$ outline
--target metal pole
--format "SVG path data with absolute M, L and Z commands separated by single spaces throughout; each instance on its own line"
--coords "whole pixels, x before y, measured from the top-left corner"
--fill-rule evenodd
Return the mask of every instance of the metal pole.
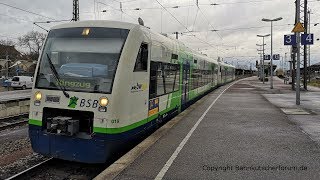
M 303 81 L 303 85 L 305 90 L 307 90 L 307 55 L 308 57 L 307 50 L 307 45 L 304 45 L 304 59 L 303 64 L 304 62 Z M 305 29 L 304 34 L 307 34 L 308 32 L 308 22 L 307 5 L 307 0 L 304 0 L 304 25 Z
M 309 44 L 308 49 L 308 66 L 309 64 L 308 70 L 308 74 L 309 82 L 311 82 L 311 71 L 310 66 L 311 68 L 310 57 L 310 50 L 311 48 Z M 311 18 L 310 20 L 311 16 L 311 10 L 309 10 L 308 13 L 308 19 L 309 21 L 308 26 L 309 28 L 308 33 L 311 33 L 311 27 L 310 26 L 311 22 Z
M 94 0 L 94 20 L 98 19 L 97 18 L 96 9 L 96 0 Z
M 262 55 L 261 51 L 260 53 L 261 49 L 257 49 L 258 53 L 260 56 L 259 70 L 258 68 L 259 71 L 258 76 L 260 81 L 262 77 Z M 258 47 L 258 44 L 257 45 Z
M 9 59 L 8 50 L 7 53 L 6 57 L 7 71 L 7 80 L 9 80 Z M 9 85 L 7 82 L 7 91 L 9 91 Z
M 286 70 L 287 68 L 287 53 L 285 53 L 284 62 L 284 70 L 286 76 L 287 74 Z
M 265 46 L 264 39 L 266 37 L 263 37 L 263 51 L 262 55 L 263 53 L 262 58 L 262 74 L 263 84 L 265 84 L 265 76 L 264 63 L 264 54 L 265 56 L 264 49 L 265 51 L 264 44 Z
M 298 32 L 296 33 L 297 43 L 297 62 L 296 79 L 296 105 L 300 105 L 300 39 L 301 41 L 300 36 L 300 32 Z M 297 15 L 297 19 L 300 20 L 300 0 L 296 0 L 296 4 L 297 12 L 296 10 Z
M 270 75 L 271 75 L 270 88 L 273 89 L 273 30 L 272 25 L 273 27 L 273 21 L 271 21 L 271 58 L 270 56 L 271 60 L 271 64 L 270 69 L 271 70 Z
M 79 0 L 73 0 L 73 21 L 79 21 Z

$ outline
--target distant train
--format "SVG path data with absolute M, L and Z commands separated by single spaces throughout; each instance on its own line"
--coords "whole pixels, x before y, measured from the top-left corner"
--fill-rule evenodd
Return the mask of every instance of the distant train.
M 284 70 L 282 69 L 277 69 L 276 72 L 276 76 L 278 76 L 280 78 L 284 78 L 285 77 Z
M 152 131 L 161 123 L 176 115 L 204 95 L 219 86 L 235 79 L 235 67 L 222 63 L 189 49 L 182 43 L 176 40 L 154 32 L 146 27 L 129 23 L 109 21 L 79 21 L 56 26 L 50 30 L 38 62 L 35 74 L 35 82 L 33 86 L 29 117 L 29 134 L 33 150 L 44 155 L 67 160 L 89 163 L 103 163 L 129 143 L 142 135 L 147 131 Z

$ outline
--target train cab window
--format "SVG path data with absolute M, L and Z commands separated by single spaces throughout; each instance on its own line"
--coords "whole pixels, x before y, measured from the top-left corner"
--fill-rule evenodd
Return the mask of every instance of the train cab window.
M 178 60 L 178 55 L 176 54 L 172 54 L 172 59 Z
M 134 69 L 134 73 L 135 72 L 147 71 L 148 63 L 148 45 L 144 43 L 142 44 L 141 44 L 137 57 Z

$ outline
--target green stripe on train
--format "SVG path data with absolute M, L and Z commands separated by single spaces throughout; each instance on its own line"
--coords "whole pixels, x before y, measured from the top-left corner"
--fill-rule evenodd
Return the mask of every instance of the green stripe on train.
M 118 128 L 109 128 L 95 127 L 94 126 L 93 131 L 97 133 L 110 134 L 116 134 L 121 133 L 134 129 L 147 123 L 148 122 L 148 118 L 143 120 L 142 120 L 138 122 L 134 123 L 130 125 Z
M 41 126 L 42 126 L 42 121 L 33 119 L 29 119 L 28 123 L 32 125 Z
M 94 126 L 93 131 L 97 133 L 110 134 L 117 134 L 129 131 L 130 130 L 134 129 L 147 123 L 154 120 L 158 117 L 158 114 L 156 114 L 140 121 L 127 126 L 116 128 L 109 128 L 95 127 Z M 174 108 L 176 107 L 171 107 L 159 113 L 160 114 L 162 115 L 168 112 Z

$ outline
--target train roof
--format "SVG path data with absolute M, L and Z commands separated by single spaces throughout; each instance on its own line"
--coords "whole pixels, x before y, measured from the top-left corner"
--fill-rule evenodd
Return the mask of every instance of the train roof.
M 221 63 L 222 66 L 235 68 L 235 66 L 222 62 Z
M 114 21 L 104 20 L 87 20 L 85 21 L 79 21 L 66 23 L 54 26 L 50 29 L 59 29 L 77 27 L 102 27 L 115 28 L 128 29 L 130 30 L 139 27 L 142 31 L 146 32 L 150 32 L 153 40 L 156 40 L 165 44 L 169 46 L 174 46 L 174 45 L 179 47 L 179 49 L 183 49 L 189 53 L 193 54 L 196 58 L 199 58 L 208 61 L 208 62 L 219 63 L 218 60 L 212 58 L 198 52 L 188 47 L 182 42 L 175 39 L 159 33 L 152 30 L 144 26 L 143 26 L 136 24 L 125 22 Z M 225 66 L 229 66 L 233 67 L 233 66 L 223 63 L 221 63 Z
M 115 28 L 128 29 L 130 30 L 137 26 L 141 26 L 140 25 L 124 22 L 115 21 L 101 20 L 88 20 L 84 21 L 79 21 L 66 23 L 54 26 L 50 29 L 60 29 L 64 28 L 81 27 L 104 27 Z

